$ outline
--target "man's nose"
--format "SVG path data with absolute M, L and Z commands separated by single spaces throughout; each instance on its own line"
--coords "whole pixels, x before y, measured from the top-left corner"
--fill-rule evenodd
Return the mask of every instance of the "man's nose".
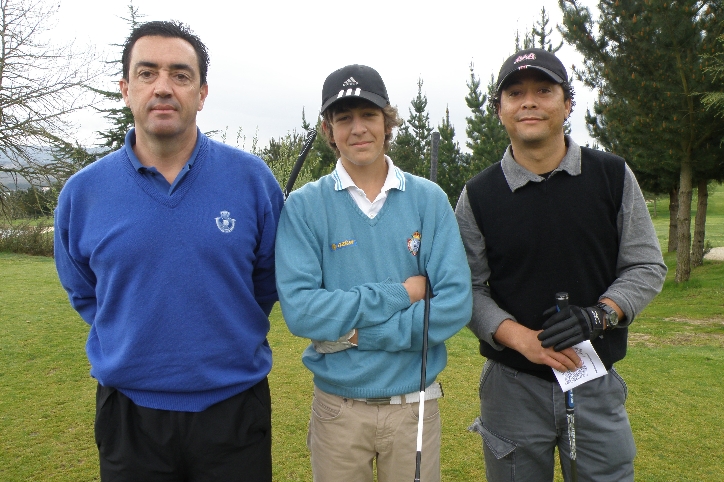
M 352 132 L 357 133 L 364 133 L 367 129 L 367 128 L 366 124 L 361 116 L 355 115 L 352 120 Z
M 523 107 L 528 108 L 532 108 L 537 106 L 537 102 L 536 93 L 535 91 L 529 91 L 524 93 L 523 104 L 522 102 Z
M 156 80 L 154 84 L 154 93 L 156 96 L 165 97 L 170 95 L 172 91 L 171 86 L 171 80 L 169 74 L 161 73 Z

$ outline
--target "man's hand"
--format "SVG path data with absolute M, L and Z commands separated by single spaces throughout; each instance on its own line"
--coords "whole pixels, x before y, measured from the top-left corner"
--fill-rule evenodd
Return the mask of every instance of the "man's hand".
M 402 283 L 408 294 L 409 295 L 411 304 L 424 299 L 427 280 L 425 276 L 419 275 L 414 275 L 416 276 L 409 277 L 406 281 Z
M 318 353 L 327 354 L 335 353 L 341 351 L 357 346 L 357 342 L 358 336 L 357 329 L 353 329 L 353 330 L 339 338 L 337 341 L 327 341 L 311 340 L 314 348 Z
M 559 352 L 586 340 L 593 340 L 601 334 L 604 328 L 603 322 L 605 313 L 596 306 L 583 308 L 571 305 L 557 312 L 555 307 L 548 309 L 543 315 L 549 317 L 542 326 L 543 331 L 537 335 L 544 348 L 552 347 L 555 351 Z
M 509 319 L 502 322 L 495 334 L 494 338 L 497 342 L 522 354 L 530 361 L 537 364 L 543 364 L 562 372 L 573 371 L 583 366 L 581 360 L 577 353 L 571 348 L 566 349 L 559 352 L 551 348 L 544 348 L 536 336 L 541 332 L 532 330 L 512 320 Z

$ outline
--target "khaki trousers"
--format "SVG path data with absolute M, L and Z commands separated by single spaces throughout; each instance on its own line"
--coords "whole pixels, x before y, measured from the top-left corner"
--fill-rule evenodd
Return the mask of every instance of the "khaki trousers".
M 370 405 L 363 401 L 344 398 L 324 392 L 315 386 L 307 441 L 307 445 L 311 452 L 312 469 L 315 482 L 370 482 L 374 480 L 372 461 L 376 461 L 378 482 L 397 482 L 414 479 L 416 466 L 416 451 L 419 403 L 410 403 L 379 405 Z M 420 482 L 440 482 L 440 447 L 441 425 L 437 400 L 426 400 L 425 405 L 421 473 Z

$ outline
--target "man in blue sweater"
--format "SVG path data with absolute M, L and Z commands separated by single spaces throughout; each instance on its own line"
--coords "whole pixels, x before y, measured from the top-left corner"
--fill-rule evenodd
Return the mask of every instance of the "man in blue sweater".
M 554 451 L 558 448 L 564 480 L 572 480 L 571 447 L 568 435 L 564 395 L 551 370 L 575 371 L 582 363 L 573 346 L 589 339 L 609 373 L 575 388 L 575 431 L 577 470 L 580 480 L 603 482 L 633 481 L 634 441 L 624 405 L 627 387 L 612 365 L 626 354 L 627 327 L 662 288 L 666 268 L 643 195 L 630 168 L 618 156 L 578 146 L 563 128 L 573 106 L 573 94 L 564 65 L 552 53 L 539 49 L 526 49 L 508 58 L 500 69 L 494 105 L 511 143 L 501 160 L 468 181 L 455 209 L 472 273 L 474 308 L 469 328 L 480 338 L 480 353 L 487 358 L 480 382 L 481 416 L 471 428 L 482 435 L 488 481 L 553 481 Z M 568 292 L 571 306 L 556 313 L 554 306 L 556 292 Z
M 277 298 L 274 271 L 274 238 L 283 200 L 279 185 L 262 159 L 206 138 L 196 126 L 196 116 L 206 100 L 208 57 L 205 45 L 180 22 L 151 22 L 136 27 L 125 43 L 120 87 L 125 103 L 133 112 L 135 128 L 127 133 L 125 146 L 71 176 L 60 195 L 55 215 L 55 256 L 58 273 L 72 305 L 90 326 L 86 349 L 92 367 L 91 375 L 98 380 L 95 431 L 102 481 L 271 481 L 271 406 L 267 376 L 271 367 L 271 352 L 266 337 L 269 330 L 268 315 Z
M 288 198 L 280 221 L 276 247 L 277 283 L 283 315 L 292 333 L 312 340 L 301 359 L 314 374 L 314 397 L 307 441 L 315 482 L 373 482 L 373 460 L 379 482 L 396 482 L 414 478 L 423 331 L 425 276 L 429 277 L 432 287 L 425 397 L 421 479 L 430 482 L 440 480 L 440 419 L 437 400 L 443 392 L 436 378 L 446 365 L 446 341 L 469 322 L 472 307 L 470 275 L 454 214 L 443 191 L 431 181 L 402 172 L 386 154 L 393 130 L 399 123 L 396 107 L 391 107 L 383 80 L 375 70 L 361 65 L 350 65 L 331 73 L 324 83 L 322 98 L 323 134 L 339 157 L 334 172 L 293 192 Z

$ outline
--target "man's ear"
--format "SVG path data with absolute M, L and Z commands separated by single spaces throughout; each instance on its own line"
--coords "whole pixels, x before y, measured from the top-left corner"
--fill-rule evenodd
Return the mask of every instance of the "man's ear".
M 205 84 L 201 86 L 200 91 L 200 102 L 198 107 L 198 111 L 200 111 L 203 109 L 206 97 L 208 96 L 208 84 Z
M 130 107 L 128 99 L 128 82 L 125 78 L 121 78 L 119 82 L 119 88 L 123 98 L 124 102 L 127 107 Z

